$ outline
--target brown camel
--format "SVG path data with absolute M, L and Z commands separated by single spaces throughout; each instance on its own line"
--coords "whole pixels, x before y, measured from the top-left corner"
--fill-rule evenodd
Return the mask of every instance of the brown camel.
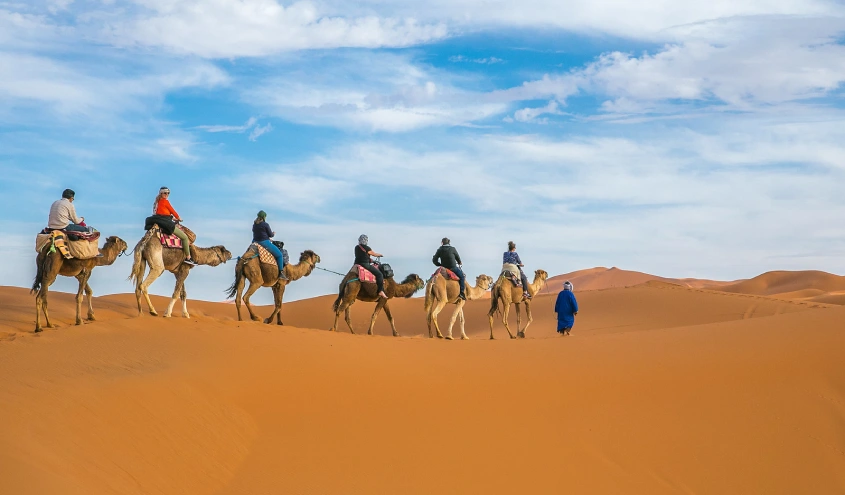
M 135 282 L 135 293 L 140 317 L 142 315 L 141 296 L 145 298 L 151 315 L 158 316 L 149 296 L 148 291 L 149 286 L 166 270 L 174 274 L 176 278 L 176 282 L 172 297 L 164 316 L 169 318 L 178 296 L 182 302 L 182 317 L 190 318 L 187 307 L 187 296 L 185 288 L 185 281 L 193 265 L 183 263 L 185 256 L 180 248 L 167 248 L 163 247 L 157 235 L 151 230 L 138 242 L 134 249 L 134 263 L 129 279 Z M 191 243 L 190 247 L 193 260 L 199 265 L 217 266 L 231 259 L 232 255 L 224 246 L 215 246 L 208 248 L 197 247 Z M 148 264 L 151 269 L 145 278 L 143 278 Z
M 427 314 L 429 337 L 433 338 L 432 329 L 432 322 L 438 338 L 443 338 L 438 322 L 437 317 L 447 303 L 456 305 L 450 321 L 446 338 L 448 340 L 453 340 L 452 329 L 457 318 L 460 323 L 462 341 L 468 339 L 464 327 L 465 320 L 463 310 L 466 301 L 459 297 L 460 290 L 459 281 L 448 279 L 439 274 L 430 279 L 426 285 L 425 302 L 424 308 Z M 481 299 L 486 292 L 493 284 L 494 280 L 489 276 L 482 274 L 477 277 L 475 287 L 466 284 L 465 293 L 467 300 L 474 300 Z
M 289 264 L 285 266 L 285 274 L 288 280 L 280 280 L 278 266 L 260 262 L 253 247 L 250 247 L 237 263 L 235 269 L 235 280 L 228 290 L 227 298 L 236 297 L 235 302 L 239 321 L 241 321 L 241 300 L 245 305 L 253 321 L 260 321 L 259 317 L 254 313 L 249 301 L 251 296 L 261 287 L 272 287 L 274 295 L 274 312 L 263 322 L 270 324 L 275 316 L 279 325 L 283 325 L 280 314 L 284 292 L 287 285 L 292 282 L 309 275 L 320 261 L 320 256 L 309 249 L 301 253 L 299 263 L 295 265 Z M 245 280 L 249 280 L 249 286 L 245 294 L 243 292 Z
M 392 328 L 393 336 L 399 337 L 388 303 L 389 299 L 395 297 L 402 297 L 409 298 L 416 292 L 424 288 L 425 283 L 417 274 L 410 274 L 398 285 L 392 277 L 384 279 L 384 291 L 388 298 L 379 298 L 376 283 L 372 282 L 363 283 L 359 281 L 357 269 L 353 268 L 342 280 L 339 287 L 339 294 L 333 305 L 333 309 L 335 313 L 335 319 L 330 331 L 336 331 L 337 323 L 340 313 L 344 312 L 346 322 L 352 334 L 355 333 L 351 324 L 350 311 L 351 305 L 357 300 L 377 303 L 373 313 L 367 334 L 372 336 L 376 318 L 383 308 Z
M 500 276 L 493 288 L 491 295 L 491 308 L 488 314 L 490 329 L 490 340 L 494 339 L 493 332 L 493 315 L 499 310 L 498 306 L 500 299 L 502 304 L 503 322 L 506 329 L 511 339 L 519 337 L 524 338 L 525 332 L 530 324 L 533 320 L 530 310 L 530 299 L 524 300 L 523 289 L 515 286 L 507 279 L 503 276 Z M 543 270 L 536 270 L 534 280 L 526 289 L 532 298 L 544 287 L 549 274 Z M 516 306 L 517 322 L 517 336 L 513 335 L 510 331 L 507 320 L 511 303 Z M 520 330 L 521 319 L 520 310 L 520 303 L 525 305 L 528 321 L 525 327 Z
M 88 305 L 87 319 L 91 322 L 95 320 L 92 302 L 93 292 L 88 282 L 94 267 L 112 265 L 119 255 L 124 254 L 128 244 L 118 237 L 112 236 L 107 238 L 103 248 L 99 250 L 101 257 L 85 259 L 66 259 L 56 250 L 50 252 L 50 245 L 44 246 L 36 258 L 37 272 L 31 292 L 36 292 L 36 323 L 35 332 L 41 332 L 40 315 L 43 310 L 46 327 L 51 328 L 55 327 L 50 322 L 47 309 L 47 295 L 49 287 L 59 275 L 78 278 L 79 284 L 76 300 L 76 325 L 82 325 L 81 310 L 83 291 L 87 295 Z

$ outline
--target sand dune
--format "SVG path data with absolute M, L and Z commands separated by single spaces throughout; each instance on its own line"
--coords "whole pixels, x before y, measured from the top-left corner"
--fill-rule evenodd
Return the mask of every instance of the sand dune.
M 636 287 L 576 292 L 582 309 L 571 337 L 555 336 L 550 294 L 534 300 L 535 320 L 525 340 L 509 340 L 498 322 L 495 341 L 486 340 L 488 300 L 471 302 L 465 308 L 470 342 L 427 340 L 421 299 L 391 301 L 400 332 L 413 338 L 372 337 L 329 333 L 331 296 L 284 304 L 284 327 L 236 321 L 232 305 L 191 302 L 191 319 L 136 318 L 132 295 L 104 296 L 94 301 L 99 322 L 73 327 L 73 297 L 51 293 L 50 311 L 61 327 L 32 335 L 34 304 L 24 289 L 0 288 L 0 460 L 0 493 L 52 494 L 503 493 L 606 493 L 651 494 L 798 493 L 831 494 L 845 492 L 845 368 L 841 367 L 845 307 L 683 287 L 666 282 L 648 281 Z M 354 304 L 353 323 L 364 332 L 373 304 Z M 375 327 L 378 335 L 390 334 L 383 316 Z
M 549 279 L 547 288 L 541 293 L 556 293 L 562 289 L 563 282 L 567 280 L 571 281 L 577 290 L 581 291 L 628 287 L 638 285 L 650 281 L 660 281 L 674 284 L 690 288 L 711 288 L 734 283 L 702 279 L 687 278 L 681 279 L 663 277 L 635 271 L 624 270 L 614 267 L 610 268 L 596 267 L 555 276 Z
M 748 280 L 716 288 L 722 291 L 735 293 L 765 295 L 785 299 L 808 300 L 814 302 L 823 302 L 835 304 L 845 304 L 845 276 L 840 276 L 820 271 L 774 271 L 768 272 Z

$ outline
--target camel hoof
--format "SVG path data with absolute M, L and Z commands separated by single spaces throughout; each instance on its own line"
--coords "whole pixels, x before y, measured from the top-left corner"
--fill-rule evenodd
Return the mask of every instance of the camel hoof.
M 437 334 L 437 338 L 439 339 L 443 339 L 445 337 L 441 334 Z
M 509 339 L 516 339 L 517 337 L 512 335 L 508 336 L 511 338 Z
M 263 321 L 264 324 L 269 324 L 273 321 L 269 318 L 265 319 Z
M 525 338 L 525 336 L 524 332 L 519 332 L 517 335 L 518 338 Z
M 155 316 L 155 317 L 159 316 L 157 312 L 151 311 L 149 312 L 151 316 Z
M 37 333 L 43 332 L 43 329 L 41 328 L 35 328 L 34 332 Z
M 452 336 L 447 336 L 446 335 L 445 340 L 454 340 Z
M 398 333 L 394 333 L 393 336 L 395 337 L 399 337 L 402 336 Z
M 87 321 L 92 322 L 96 321 L 94 315 L 89 315 L 87 319 Z
M 461 335 L 461 340 L 469 340 L 469 337 L 465 335 L 463 335 L 462 337 Z
M 488 339 L 490 340 L 494 340 L 496 339 L 492 336 Z
M 282 326 L 284 325 L 282 321 L 278 321 L 277 324 L 277 325 Z
M 166 318 L 171 318 L 171 315 L 169 314 L 164 314 L 163 317 Z

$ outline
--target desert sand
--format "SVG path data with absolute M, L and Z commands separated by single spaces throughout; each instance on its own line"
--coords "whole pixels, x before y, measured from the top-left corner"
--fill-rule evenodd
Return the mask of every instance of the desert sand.
M 136 317 L 132 295 L 103 296 L 95 299 L 96 322 L 73 327 L 73 297 L 51 292 L 50 312 L 58 327 L 33 335 L 34 301 L 26 289 L 0 287 L 0 494 L 175 494 L 384 493 L 845 494 L 845 307 L 805 299 L 807 292 L 786 299 L 783 294 L 797 291 L 836 292 L 810 275 L 806 281 L 765 289 L 734 284 L 720 291 L 652 279 L 625 286 L 576 291 L 581 309 L 571 336 L 560 337 L 554 332 L 553 294 L 538 296 L 532 305 L 535 319 L 524 340 L 509 340 L 500 322 L 495 327 L 496 341 L 487 340 L 489 300 L 472 301 L 466 306 L 468 341 L 429 340 L 420 298 L 391 301 L 401 338 L 393 338 L 382 314 L 373 337 L 330 332 L 332 295 L 284 304 L 283 326 L 236 321 L 234 306 L 190 301 L 191 319 Z M 359 302 L 351 308 L 357 333 L 364 333 L 373 305 Z M 447 307 L 440 319 L 445 326 L 452 308 Z

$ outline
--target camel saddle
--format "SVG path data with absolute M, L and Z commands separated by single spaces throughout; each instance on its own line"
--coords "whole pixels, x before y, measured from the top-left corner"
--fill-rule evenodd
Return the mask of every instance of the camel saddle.
M 45 246 L 50 245 L 50 252 L 58 251 L 65 259 L 87 259 L 97 257 L 99 254 L 98 244 L 96 241 L 99 235 L 91 241 L 86 240 L 68 241 L 63 231 L 55 230 L 48 234 L 38 234 L 36 240 L 36 251 L 40 252 Z
M 444 267 L 438 267 L 438 269 L 432 274 L 430 278 L 433 279 L 439 274 L 448 280 L 459 281 L 459 277 L 452 271 Z
M 361 265 L 355 264 L 349 272 L 355 273 L 357 268 L 357 276 L 359 281 L 365 283 L 376 283 L 376 279 L 375 275 Z M 372 266 L 377 266 L 374 262 Z
M 500 278 L 503 277 L 510 281 L 516 287 L 521 288 L 522 286 L 521 278 L 517 276 L 512 272 L 508 270 L 503 270 L 501 274 L 500 273 Z
M 169 235 L 164 233 L 157 224 L 150 228 L 150 232 L 154 232 L 158 237 L 163 247 L 182 249 L 182 240 L 174 234 Z M 186 235 L 191 243 L 195 242 L 196 236 L 193 231 L 183 226 L 178 226 Z

